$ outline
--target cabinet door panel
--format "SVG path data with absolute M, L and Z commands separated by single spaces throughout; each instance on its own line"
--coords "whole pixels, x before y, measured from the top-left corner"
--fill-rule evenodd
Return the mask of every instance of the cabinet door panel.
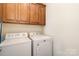
M 16 7 L 15 9 L 16 4 L 12 4 L 8 3 L 10 4 L 4 4 L 3 7 L 3 18 L 5 21 L 6 22 L 11 22 L 15 21 L 16 17 Z
M 17 23 L 20 23 L 20 3 L 17 3 L 16 6 L 16 19 Z
M 23 23 L 29 23 L 29 4 L 27 3 L 28 4 L 22 3 L 20 5 L 20 21 Z
M 45 6 L 41 5 L 39 5 L 39 24 L 41 25 L 45 25 Z
M 0 4 L 0 20 L 2 17 L 2 4 Z
M 30 4 L 30 24 L 38 24 L 38 8 L 37 4 Z

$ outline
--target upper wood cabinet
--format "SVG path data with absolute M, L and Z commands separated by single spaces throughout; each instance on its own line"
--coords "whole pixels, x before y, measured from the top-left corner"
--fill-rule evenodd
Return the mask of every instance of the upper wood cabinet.
M 7 3 L 9 4 L 3 4 L 3 21 L 5 22 L 18 23 L 27 23 L 25 24 L 29 23 L 29 4 L 25 4 L 19 3 L 15 4 L 11 4 Z
M 39 10 L 38 8 L 39 12 L 38 10 L 39 22 L 40 25 L 45 25 L 45 17 L 46 13 L 45 15 L 46 11 L 46 8 L 45 10 L 46 6 L 44 5 L 39 4 Z
M 45 5 L 39 4 L 30 4 L 30 24 L 36 24 L 41 25 L 45 25 Z
M 30 24 L 38 24 L 38 5 L 36 4 L 32 4 L 34 3 L 30 4 Z
M 15 4 L 16 6 L 15 5 L 16 11 L 16 15 L 15 16 L 16 18 L 14 19 L 18 22 L 16 23 L 20 23 L 20 3 Z
M 45 5 L 36 3 L 5 3 L 7 4 L 3 4 L 2 7 L 0 7 L 1 8 L 2 8 L 3 13 L 2 14 L 3 22 L 16 23 L 30 24 L 39 25 L 45 25 Z M 0 15 L 1 17 L 1 12 Z M 1 10 L 0 9 L 0 11 L 1 11 Z
M 0 19 L 2 19 L 2 4 L 0 4 Z
M 27 3 L 28 4 L 22 3 L 20 5 L 20 22 L 23 23 L 27 23 L 28 25 L 29 21 L 29 4 Z
M 16 19 L 15 21 L 16 17 L 16 4 L 3 4 L 3 21 L 6 22 L 16 22 Z

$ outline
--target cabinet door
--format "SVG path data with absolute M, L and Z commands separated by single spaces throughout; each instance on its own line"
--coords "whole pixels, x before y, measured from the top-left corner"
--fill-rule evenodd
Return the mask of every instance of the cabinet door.
M 29 4 L 27 3 L 28 4 L 22 3 L 20 5 L 20 22 L 23 23 L 29 23 Z
M 20 3 L 17 3 L 16 6 L 16 19 L 17 23 L 20 23 Z
M 9 4 L 3 4 L 3 21 L 6 22 L 16 22 L 15 18 L 16 20 L 16 4 L 12 4 L 8 3 Z
M 40 3 L 39 7 L 38 11 L 39 9 L 39 24 L 41 25 L 45 25 L 45 12 L 46 14 L 45 9 L 45 5 L 41 5 Z
M 0 4 L 0 20 L 2 17 L 2 4 Z
M 30 24 L 38 24 L 38 5 L 36 4 L 30 4 Z

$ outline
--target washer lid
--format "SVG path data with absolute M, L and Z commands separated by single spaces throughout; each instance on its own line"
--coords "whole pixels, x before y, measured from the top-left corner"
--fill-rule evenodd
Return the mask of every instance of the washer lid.
M 32 41 L 28 38 L 19 38 L 17 39 L 5 40 L 0 44 L 0 46 L 8 46 L 18 44 L 29 42 Z

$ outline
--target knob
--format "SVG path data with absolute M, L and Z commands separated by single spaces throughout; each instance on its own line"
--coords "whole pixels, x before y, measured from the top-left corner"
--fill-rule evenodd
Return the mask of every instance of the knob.
M 39 46 L 39 44 L 36 45 Z
M 43 41 L 46 42 L 46 40 Z

